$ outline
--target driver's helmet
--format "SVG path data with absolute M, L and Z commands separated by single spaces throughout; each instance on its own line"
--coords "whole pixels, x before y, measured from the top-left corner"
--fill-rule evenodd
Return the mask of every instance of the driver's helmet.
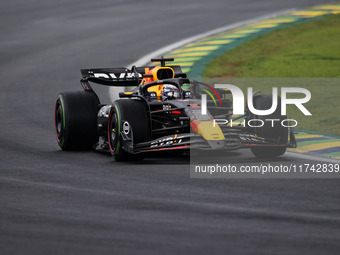
M 177 87 L 173 85 L 168 84 L 164 84 L 162 87 L 161 91 L 161 95 L 163 100 L 167 100 L 179 98 L 179 91 Z

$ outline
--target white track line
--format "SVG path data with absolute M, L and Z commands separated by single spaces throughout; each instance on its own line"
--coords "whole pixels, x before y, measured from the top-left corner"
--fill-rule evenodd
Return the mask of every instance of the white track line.
M 143 66 L 149 63 L 151 58 L 163 55 L 186 44 L 190 43 L 209 36 L 220 33 L 253 23 L 255 23 L 267 19 L 273 18 L 296 11 L 296 9 L 288 9 L 283 11 L 277 12 L 270 14 L 261 16 L 253 19 L 249 19 L 244 21 L 235 23 L 215 29 L 187 38 L 172 44 L 168 45 L 150 53 L 146 55 L 134 62 L 127 66 L 127 68 L 131 68 L 133 65 L 138 66 Z M 121 89 L 110 87 L 109 90 L 109 95 L 112 102 L 118 98 L 118 93 L 121 92 Z

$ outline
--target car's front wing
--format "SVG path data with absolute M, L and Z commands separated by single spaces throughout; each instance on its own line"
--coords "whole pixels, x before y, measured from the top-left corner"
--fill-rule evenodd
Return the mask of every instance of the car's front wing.
M 205 140 L 201 135 L 193 133 L 176 134 L 163 137 L 146 142 L 135 144 L 134 146 L 130 145 L 130 153 L 137 153 L 163 151 L 180 150 L 187 149 L 214 150 L 234 150 L 242 148 L 248 148 L 258 146 L 273 146 L 296 147 L 295 137 L 293 132 L 290 132 L 290 138 L 288 143 L 279 143 L 279 141 L 271 138 L 260 137 L 255 134 L 246 133 L 242 132 L 224 132 L 225 140 Z

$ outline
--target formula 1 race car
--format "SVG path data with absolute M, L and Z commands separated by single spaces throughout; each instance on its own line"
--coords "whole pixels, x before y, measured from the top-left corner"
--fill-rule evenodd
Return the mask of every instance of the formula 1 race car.
M 282 126 L 272 127 L 269 122 L 261 126 L 247 125 L 247 120 L 252 119 L 262 120 L 264 116 L 255 116 L 247 109 L 244 116 L 232 117 L 232 101 L 228 97 L 230 91 L 222 89 L 218 90 L 207 84 L 188 79 L 186 74 L 182 72 L 180 66 L 164 64 L 175 59 L 163 58 L 152 59 L 151 62 L 160 62 L 159 66 L 132 67 L 131 70 L 125 68 L 81 69 L 82 76 L 81 83 L 84 91 L 74 92 L 62 92 L 58 97 L 55 108 L 55 126 L 58 144 L 62 150 L 79 150 L 92 149 L 110 152 L 116 161 L 139 160 L 146 156 L 149 152 L 170 151 L 186 151 L 190 149 L 207 150 L 235 150 L 241 148 L 250 148 L 256 157 L 271 157 L 283 155 L 288 147 L 296 147 L 294 132 L 287 127 Z M 108 86 L 115 86 L 126 87 L 119 95 L 120 99 L 115 100 L 112 104 L 106 105 L 101 104 L 97 95 L 91 87 L 90 82 Z M 253 104 L 258 109 L 268 109 L 272 104 L 272 95 L 254 95 Z M 218 97 L 220 105 L 216 105 L 215 100 L 205 100 L 206 106 L 206 113 L 202 115 L 202 86 L 213 91 Z M 280 106 L 275 112 L 265 118 L 274 119 L 283 119 L 280 113 Z M 230 125 L 234 120 L 244 118 L 244 125 Z M 222 119 L 228 120 L 219 125 L 214 119 Z M 131 91 L 125 92 L 132 87 Z

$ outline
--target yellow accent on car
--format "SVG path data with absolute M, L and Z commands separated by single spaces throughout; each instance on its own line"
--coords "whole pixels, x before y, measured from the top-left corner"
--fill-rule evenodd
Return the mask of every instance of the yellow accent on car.
M 156 81 L 164 79 L 170 79 L 174 78 L 174 70 L 170 67 L 160 67 L 152 69 L 153 81 Z
M 156 92 L 158 99 L 160 99 L 161 95 L 161 91 L 163 84 L 159 85 L 156 85 L 148 88 L 148 92 Z
M 170 79 L 174 78 L 175 72 L 174 74 L 174 70 L 170 67 L 160 67 L 158 66 L 154 68 L 148 73 L 149 75 L 151 71 L 152 77 L 145 77 L 142 82 L 141 84 L 144 84 L 155 81 L 166 79 Z M 158 99 L 161 99 L 161 91 L 163 84 L 159 84 L 148 88 L 148 91 L 151 92 L 156 92 Z
M 214 128 L 214 123 L 211 121 L 202 121 L 198 126 L 198 131 L 197 129 L 198 134 L 201 134 L 205 140 L 225 140 L 225 136 L 224 136 L 222 131 L 220 127 L 217 125 L 216 124 Z

